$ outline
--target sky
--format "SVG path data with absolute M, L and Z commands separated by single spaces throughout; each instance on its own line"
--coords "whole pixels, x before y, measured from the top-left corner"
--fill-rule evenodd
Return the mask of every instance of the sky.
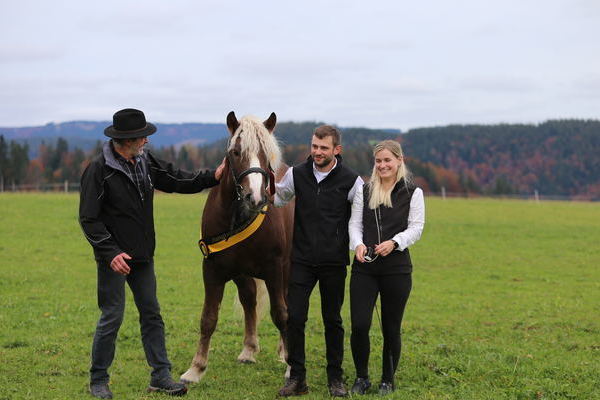
M 600 118 L 600 2 L 595 0 L 473 0 L 305 1 L 149 0 L 139 1 L 23 0 L 0 0 L 0 127 L 32 126 L 76 120 L 110 120 L 116 110 L 131 107 L 143 110 L 149 121 L 167 123 L 190 122 L 224 122 L 228 112 L 234 110 L 238 116 L 250 114 L 266 118 L 275 111 L 279 121 L 320 121 L 346 127 L 392 128 L 405 130 L 417 127 L 475 123 L 538 123 L 552 118 Z

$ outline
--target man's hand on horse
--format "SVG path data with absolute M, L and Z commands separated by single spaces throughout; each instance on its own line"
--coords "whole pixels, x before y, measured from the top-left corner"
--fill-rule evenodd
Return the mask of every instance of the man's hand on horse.
M 127 253 L 123 252 L 114 257 L 110 264 L 111 268 L 116 272 L 120 274 L 125 275 L 129 274 L 130 270 L 130 266 L 127 264 L 125 260 L 131 260 L 131 258 Z
M 222 175 L 223 170 L 225 166 L 225 159 L 224 157 L 221 163 L 217 168 L 215 172 L 215 179 L 219 181 Z

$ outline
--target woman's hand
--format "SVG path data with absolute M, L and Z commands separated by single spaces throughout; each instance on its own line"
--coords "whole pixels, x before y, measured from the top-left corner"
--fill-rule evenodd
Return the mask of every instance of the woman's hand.
M 365 261 L 364 256 L 366 253 L 367 249 L 365 245 L 363 244 L 359 244 L 355 249 L 355 253 L 356 257 L 359 262 L 364 263 Z
M 394 249 L 394 241 L 390 240 L 387 240 L 377 245 L 374 249 L 375 253 L 384 257 L 391 253 Z

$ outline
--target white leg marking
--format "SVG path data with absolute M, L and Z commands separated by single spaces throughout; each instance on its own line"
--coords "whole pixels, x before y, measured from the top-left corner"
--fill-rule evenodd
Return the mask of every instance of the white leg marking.
M 251 349 L 245 346 L 244 347 L 242 351 L 239 355 L 237 359 L 239 362 L 244 363 L 256 363 L 256 359 L 254 356 L 258 351 L 255 352 Z
M 182 376 L 181 374 L 180 380 L 186 383 L 198 383 L 203 377 L 206 372 L 206 368 L 204 371 L 200 372 L 195 368 L 194 367 L 190 367 Z

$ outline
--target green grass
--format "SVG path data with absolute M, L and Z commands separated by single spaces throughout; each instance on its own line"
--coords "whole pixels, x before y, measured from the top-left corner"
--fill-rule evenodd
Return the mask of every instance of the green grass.
M 397 377 L 398 389 L 393 399 L 600 399 L 600 204 L 473 199 L 427 199 L 427 224 L 421 241 L 412 249 L 414 285 L 403 323 L 403 353 Z M 90 247 L 81 234 L 77 221 L 78 196 L 58 194 L 0 194 L 0 399 L 86 399 L 91 341 L 98 314 L 95 292 L 95 268 Z M 200 253 L 196 246 L 204 195 L 157 195 L 155 203 L 157 234 L 156 270 L 160 303 L 167 330 L 167 343 L 175 377 L 186 370 L 196 349 L 203 294 Z M 190 389 L 188 399 L 272 399 L 282 382 L 284 366 L 276 361 L 277 331 L 268 320 L 261 324 L 261 351 L 256 365 L 239 365 L 235 360 L 241 348 L 242 323 L 232 312 L 234 289 L 229 283 L 211 348 L 208 372 L 204 380 Z M 111 387 L 117 399 L 164 398 L 144 393 L 150 375 L 141 346 L 137 314 L 129 291 L 126 317 L 119 334 L 116 359 L 111 370 Z M 306 399 L 327 398 L 324 347 L 317 291 L 314 292 L 307 331 L 308 380 L 312 390 Z M 373 382 L 379 379 L 381 339 L 375 318 L 372 333 L 371 373 Z M 355 375 L 349 347 L 348 300 L 343 310 L 347 335 L 344 366 L 350 385 Z

